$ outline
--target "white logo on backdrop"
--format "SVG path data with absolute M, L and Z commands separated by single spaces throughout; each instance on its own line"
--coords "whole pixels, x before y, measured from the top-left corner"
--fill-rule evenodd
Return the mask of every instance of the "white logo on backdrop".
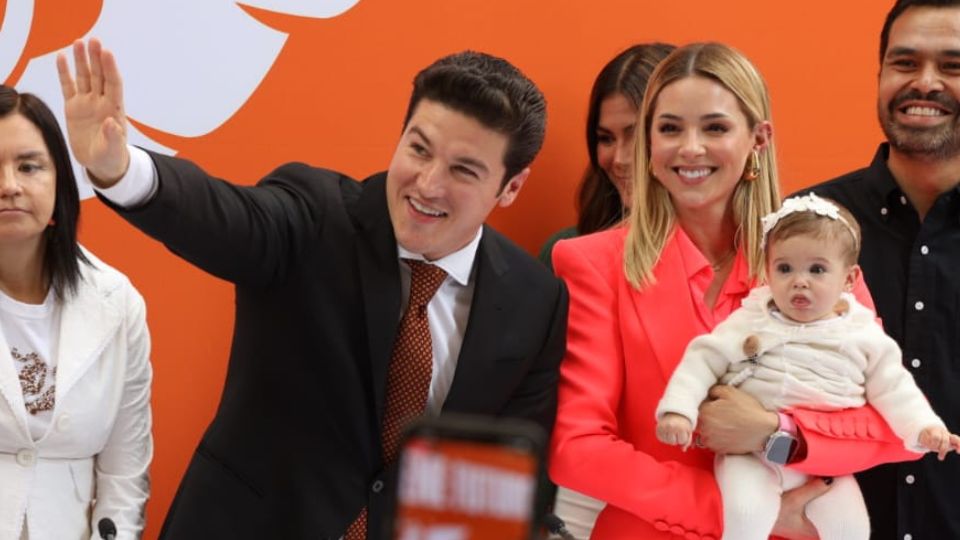
M 97 37 L 115 53 L 124 81 L 126 115 L 154 129 L 185 137 L 201 136 L 217 128 L 242 107 L 269 71 L 286 42 L 287 34 L 265 26 L 250 16 L 238 4 L 302 17 L 333 18 L 351 9 L 360 0 L 246 0 L 239 3 L 232 0 L 104 0 L 99 18 L 85 37 Z M 34 0 L 8 0 L 0 29 L 0 82 L 7 79 L 23 54 L 34 14 Z M 56 72 L 54 52 L 30 60 L 22 76 L 16 83 L 18 89 L 36 94 L 46 101 L 63 125 L 62 96 Z M 131 143 L 162 152 L 173 153 L 130 126 L 127 134 Z M 89 186 L 80 181 L 81 198 L 93 196 Z

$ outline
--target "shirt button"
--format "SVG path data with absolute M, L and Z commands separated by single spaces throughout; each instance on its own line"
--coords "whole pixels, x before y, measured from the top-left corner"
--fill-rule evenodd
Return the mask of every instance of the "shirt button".
M 917 301 L 914 306 L 917 311 L 922 311 L 924 308 L 924 303 L 921 301 Z
M 31 467 L 35 463 L 36 459 L 36 454 L 33 450 L 29 449 L 23 449 L 18 451 L 16 455 L 16 460 L 18 464 L 24 467 Z
M 920 252 L 922 255 L 926 255 L 929 253 L 929 249 L 928 246 L 924 245 L 920 247 Z
M 912 534 L 911 534 L 908 533 L 903 536 L 904 540 L 912 540 Z
M 62 432 L 67 431 L 70 426 L 70 418 L 69 414 L 64 413 L 56 420 L 55 424 L 57 431 Z
M 907 198 L 903 195 L 900 196 L 900 201 L 902 205 L 906 205 L 907 203 Z M 907 540 L 909 540 L 908 538 Z
M 882 207 L 880 211 L 881 215 L 885 216 L 888 214 L 888 210 L 886 207 Z
M 921 365 L 921 360 L 917 358 L 915 358 L 911 360 L 911 366 L 914 368 L 919 368 Z
M 915 479 L 914 475 L 910 474 L 908 474 L 905 478 L 905 482 L 910 485 L 911 485 L 915 483 Z
M 384 483 L 380 480 L 377 480 L 372 483 L 371 490 L 375 493 L 380 493 L 384 487 Z

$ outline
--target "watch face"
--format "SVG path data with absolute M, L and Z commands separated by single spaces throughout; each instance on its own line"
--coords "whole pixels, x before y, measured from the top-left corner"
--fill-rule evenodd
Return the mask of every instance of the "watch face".
M 785 434 L 775 434 L 768 443 L 765 453 L 766 460 L 772 463 L 783 465 L 787 463 L 792 455 L 796 440 L 789 435 Z

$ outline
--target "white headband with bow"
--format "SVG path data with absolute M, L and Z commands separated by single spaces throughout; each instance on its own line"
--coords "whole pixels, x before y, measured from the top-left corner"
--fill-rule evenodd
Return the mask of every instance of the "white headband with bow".
M 856 232 L 852 225 L 841 215 L 838 207 L 831 202 L 822 198 L 811 192 L 807 195 L 792 197 L 784 200 L 781 207 L 776 211 L 762 217 L 762 232 L 761 249 L 765 249 L 769 232 L 783 219 L 791 214 L 801 212 L 811 212 L 843 223 L 850 232 L 854 239 L 855 245 L 859 244 Z

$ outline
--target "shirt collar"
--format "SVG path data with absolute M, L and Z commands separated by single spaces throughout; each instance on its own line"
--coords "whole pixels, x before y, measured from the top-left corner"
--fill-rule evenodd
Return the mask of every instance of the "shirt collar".
M 894 178 L 887 164 L 889 156 L 889 143 L 880 144 L 868 169 L 868 177 L 874 180 L 866 183 L 864 196 L 868 198 L 879 211 L 883 221 L 889 221 L 893 215 L 910 207 L 908 199 Z M 960 196 L 960 184 L 948 191 L 955 201 Z
M 880 144 L 868 169 L 867 177 L 873 180 L 865 183 L 863 196 L 871 202 L 871 206 L 880 214 L 880 219 L 885 222 L 890 220 L 893 215 L 909 205 L 904 193 L 896 182 L 887 164 L 889 153 L 889 143 Z
M 878 203 L 885 204 L 888 202 L 899 198 L 903 193 L 899 186 L 896 182 L 887 164 L 889 153 L 889 143 L 882 143 L 879 146 L 869 167 L 869 176 L 876 181 L 866 183 L 867 194 Z
M 460 285 L 464 286 L 468 284 L 483 231 L 482 225 L 472 240 L 462 248 L 439 259 L 428 262 L 441 268 Z M 424 256 L 410 251 L 397 244 L 399 258 L 427 261 Z
M 681 227 L 678 225 L 674 228 L 688 281 L 692 280 L 699 274 L 713 270 L 709 262 Z M 749 267 L 742 249 L 738 249 L 734 258 L 729 276 L 723 288 L 726 292 L 734 293 L 748 290 L 753 286 L 749 277 Z M 734 288 L 728 288 L 735 284 Z

